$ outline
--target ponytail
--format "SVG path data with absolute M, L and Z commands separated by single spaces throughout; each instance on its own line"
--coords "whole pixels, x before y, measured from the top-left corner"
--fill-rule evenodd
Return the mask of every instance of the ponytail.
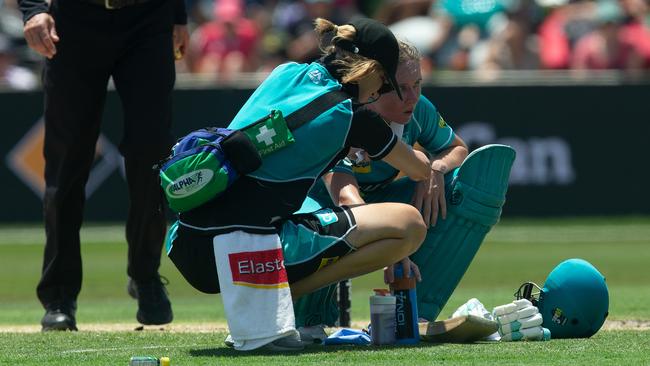
M 342 76 L 340 81 L 343 83 L 354 83 L 370 74 L 377 72 L 383 72 L 381 65 L 375 60 L 367 58 L 351 51 L 342 45 L 353 44 L 356 33 L 356 29 L 351 25 L 337 25 L 326 19 L 322 18 L 317 18 L 314 23 L 316 32 L 318 36 L 320 49 L 324 55 L 337 54 L 333 63 L 340 67 Z

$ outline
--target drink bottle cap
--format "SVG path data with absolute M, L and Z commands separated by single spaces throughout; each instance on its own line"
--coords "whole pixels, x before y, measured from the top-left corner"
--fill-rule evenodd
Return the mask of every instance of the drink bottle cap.
M 387 289 L 373 289 L 374 292 L 376 296 L 388 296 L 390 295 L 390 291 Z

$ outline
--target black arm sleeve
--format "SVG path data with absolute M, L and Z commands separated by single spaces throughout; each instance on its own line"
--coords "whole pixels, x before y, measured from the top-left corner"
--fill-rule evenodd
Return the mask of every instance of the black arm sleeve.
M 18 4 L 21 11 L 23 15 L 23 21 L 26 22 L 32 17 L 37 14 L 42 13 L 48 12 L 49 8 L 48 3 L 44 0 L 18 0 Z
M 397 139 L 390 128 L 379 115 L 369 110 L 359 110 L 354 112 L 348 139 L 346 142 L 348 146 L 360 148 L 364 149 L 372 160 L 379 160 L 386 156 L 393 148 L 397 142 Z
M 187 15 L 185 5 L 185 1 L 183 0 L 173 0 L 175 1 L 175 5 L 174 24 L 181 25 L 186 25 L 187 23 Z

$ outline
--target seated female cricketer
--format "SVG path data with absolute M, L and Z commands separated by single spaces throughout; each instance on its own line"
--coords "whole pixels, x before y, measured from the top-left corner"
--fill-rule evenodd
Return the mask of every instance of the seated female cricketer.
M 449 227 L 438 222 L 447 218 L 447 202 L 445 196 L 445 188 L 451 181 L 455 168 L 459 167 L 468 155 L 468 147 L 445 121 L 436 108 L 421 92 L 420 54 L 415 47 L 400 41 L 400 60 L 396 75 L 402 98 L 394 91 L 382 95 L 378 101 L 365 107 L 382 116 L 404 143 L 412 146 L 418 144 L 430 154 L 432 173 L 430 179 L 417 182 L 407 177 L 397 178 L 399 170 L 381 161 L 371 161 L 366 151 L 358 150 L 331 170 L 311 191 L 300 212 L 310 212 L 323 207 L 360 205 L 365 203 L 396 202 L 409 203 L 419 211 L 428 229 L 423 245 L 409 258 L 416 264 L 409 264 L 418 280 L 417 288 L 419 317 L 434 321 L 465 273 L 483 239 L 464 242 L 453 237 L 446 238 Z M 335 286 L 330 286 L 302 298 L 294 304 L 297 326 L 334 325 L 339 313 L 334 298 Z M 393 278 L 392 265 L 384 271 L 385 283 L 391 282 Z M 317 330 L 305 330 L 318 336 Z
M 228 127 L 234 129 L 247 127 L 272 111 L 280 109 L 285 117 L 328 92 L 339 89 L 347 93 L 346 98 L 291 132 L 295 141 L 282 141 L 278 150 L 262 158 L 261 167 L 240 178 L 221 195 L 194 209 L 181 213 L 168 233 L 168 256 L 191 285 L 205 293 L 221 293 L 233 347 L 238 350 L 252 350 L 263 346 L 277 350 L 293 350 L 302 348 L 296 328 L 292 300 L 342 280 L 371 272 L 396 262 L 416 251 L 425 236 L 426 227 L 420 214 L 413 206 L 399 203 L 382 203 L 351 208 L 340 207 L 295 215 L 315 181 L 348 154 L 350 146 L 360 146 L 372 160 L 382 159 L 416 181 L 428 181 L 431 175 L 430 162 L 424 153 L 412 150 L 395 136 L 388 125 L 372 110 L 360 108 L 378 99 L 381 92 L 388 92 L 396 86 L 395 75 L 398 63 L 399 47 L 394 35 L 381 23 L 362 17 L 347 25 L 337 26 L 323 18 L 316 21 L 316 30 L 324 44 L 324 56 L 320 61 L 308 64 L 286 63 L 276 68 L 251 96 Z M 253 126 L 257 131 L 251 141 L 260 145 L 273 145 L 281 134 L 273 125 Z

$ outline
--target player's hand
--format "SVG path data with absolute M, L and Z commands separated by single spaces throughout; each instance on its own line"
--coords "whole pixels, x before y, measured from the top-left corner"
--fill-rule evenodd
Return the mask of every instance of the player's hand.
M 59 40 L 55 27 L 55 22 L 51 15 L 47 13 L 39 13 L 30 18 L 24 25 L 24 36 L 30 48 L 49 59 L 53 58 L 57 51 L 55 45 Z
M 435 226 L 440 215 L 445 220 L 447 211 L 446 207 L 444 174 L 440 171 L 432 170 L 432 174 L 428 180 L 417 182 L 414 194 L 412 200 L 412 205 L 420 211 L 426 226 Z
M 189 33 L 186 25 L 176 24 L 173 30 L 173 38 L 174 56 L 176 60 L 182 59 L 186 54 L 189 43 Z
M 414 153 L 416 157 L 422 164 L 426 164 L 428 167 L 430 164 L 430 160 L 426 153 L 423 152 L 418 150 L 413 150 Z M 422 179 L 425 181 L 428 179 Z
M 422 280 L 419 268 L 415 263 L 411 261 L 409 257 L 407 257 L 400 261 L 402 268 L 408 268 L 409 270 L 403 272 L 406 278 L 410 277 L 411 270 L 419 283 Z M 384 268 L 384 283 L 388 284 L 393 282 L 395 280 L 394 275 L 394 265 L 391 265 Z

